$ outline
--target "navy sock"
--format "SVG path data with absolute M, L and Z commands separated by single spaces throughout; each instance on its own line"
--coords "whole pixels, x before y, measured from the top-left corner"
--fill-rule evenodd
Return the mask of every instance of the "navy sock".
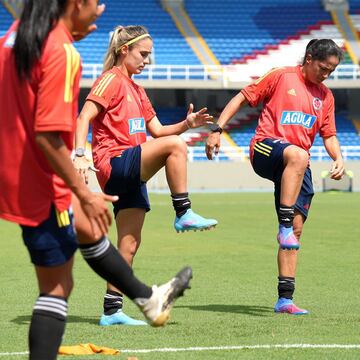
M 281 298 L 293 299 L 293 294 L 295 290 L 295 278 L 293 277 L 280 277 L 279 275 L 278 280 L 278 297 Z
M 30 360 L 52 360 L 56 359 L 57 355 L 62 339 L 65 328 L 67 313 L 67 301 L 63 298 L 44 294 L 39 296 L 34 306 L 29 332 L 29 340 Z
M 294 206 L 288 207 L 290 206 L 285 206 L 281 204 L 280 203 L 278 214 L 278 218 L 279 224 L 280 224 L 288 228 L 293 226 L 294 212 Z
M 178 218 L 185 214 L 187 210 L 191 208 L 191 202 L 189 199 L 189 195 L 187 191 L 186 193 L 182 193 L 174 194 L 171 195 L 174 209 Z
M 89 244 L 80 244 L 79 248 L 84 258 L 88 264 L 97 274 L 110 283 L 131 299 L 140 298 L 150 298 L 152 294 L 151 288 L 142 283 L 135 277 L 131 268 L 117 250 L 111 243 L 108 238 L 104 237 L 95 243 Z
M 110 290 L 108 289 L 104 297 L 104 314 L 107 315 L 111 315 L 122 309 L 123 305 L 123 295 L 120 293 L 116 291 Z

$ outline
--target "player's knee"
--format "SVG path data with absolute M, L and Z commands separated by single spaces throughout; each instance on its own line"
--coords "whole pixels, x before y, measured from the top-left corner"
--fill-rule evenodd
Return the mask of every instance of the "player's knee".
M 176 135 L 172 136 L 171 137 L 171 146 L 174 152 L 175 151 L 183 154 L 187 154 L 187 145 L 185 141 L 180 136 Z
M 285 156 L 285 158 L 287 165 L 291 166 L 301 171 L 305 171 L 308 165 L 309 157 L 308 153 L 305 150 L 295 146 L 291 146 L 287 152 Z

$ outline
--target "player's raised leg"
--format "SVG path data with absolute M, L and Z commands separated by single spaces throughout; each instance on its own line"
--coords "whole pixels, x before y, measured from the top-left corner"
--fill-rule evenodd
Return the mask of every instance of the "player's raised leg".
M 141 178 L 144 182 L 148 180 L 163 167 L 165 166 L 166 176 L 171 193 L 174 208 L 176 215 L 174 225 L 176 231 L 180 232 L 192 230 L 207 230 L 216 226 L 218 222 L 214 219 L 207 219 L 195 213 L 191 208 L 191 203 L 187 189 L 187 147 L 185 141 L 180 137 L 176 135 L 171 135 L 151 140 L 145 143 L 141 144 L 142 153 L 141 158 Z

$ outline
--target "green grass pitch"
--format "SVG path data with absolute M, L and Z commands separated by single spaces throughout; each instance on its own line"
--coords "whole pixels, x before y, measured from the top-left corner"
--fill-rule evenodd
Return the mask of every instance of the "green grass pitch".
M 320 193 L 315 196 L 308 221 L 304 228 L 296 284 L 295 300 L 298 305 L 309 310 L 311 315 L 299 317 L 273 313 L 273 306 L 276 300 L 277 274 L 276 256 L 277 246 L 275 238 L 277 229 L 272 193 L 234 193 L 229 194 L 193 194 L 191 198 L 194 210 L 205 216 L 213 217 L 219 220 L 219 226 L 213 231 L 177 234 L 173 229 L 173 213 L 169 195 L 151 195 L 152 211 L 146 216 L 142 244 L 135 259 L 134 269 L 137 275 L 149 284 L 165 282 L 184 265 L 191 264 L 194 274 L 191 290 L 175 304 L 170 322 L 165 328 L 137 327 L 99 327 L 97 323 L 102 310 L 102 299 L 105 283 L 89 270 L 81 256 L 77 253 L 74 270 L 75 287 L 69 302 L 69 315 L 63 345 L 90 343 L 130 351 L 113 358 L 125 359 L 135 355 L 139 360 L 152 359 L 319 359 L 360 359 L 360 193 Z M 0 270 L 1 274 L 0 309 L 0 359 L 26 359 L 28 355 L 14 354 L 27 351 L 27 334 L 31 311 L 37 295 L 37 287 L 33 269 L 22 241 L 18 226 L 0 220 Z M 274 348 L 276 344 L 314 344 L 323 345 L 346 344 L 359 345 L 354 348 Z M 189 351 L 141 353 L 134 350 L 166 348 L 185 349 Z M 143 318 L 135 306 L 126 300 L 125 311 L 134 317 Z M 112 359 L 110 355 L 60 357 L 66 359 Z M 113 225 L 110 236 L 115 240 L 115 229 Z M 232 346 L 253 346 L 248 348 L 228 348 Z

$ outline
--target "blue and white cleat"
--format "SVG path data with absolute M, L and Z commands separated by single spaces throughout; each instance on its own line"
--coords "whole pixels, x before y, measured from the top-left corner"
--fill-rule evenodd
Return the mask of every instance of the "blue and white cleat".
M 277 238 L 280 248 L 284 250 L 297 250 L 300 248 L 300 244 L 297 239 L 293 232 L 293 227 L 287 228 L 283 225 L 279 225 L 279 231 L 277 235 Z
M 307 310 L 299 308 L 295 305 L 291 299 L 283 298 L 279 298 L 276 304 L 275 303 L 274 311 L 277 313 L 285 313 L 293 315 L 305 315 L 309 313 Z
M 199 231 L 208 230 L 214 227 L 218 224 L 217 220 L 213 219 L 206 219 L 192 211 L 192 209 L 188 209 L 185 214 L 180 217 L 181 218 L 175 217 L 174 227 L 177 232 L 191 231 L 190 230 L 194 231 L 201 230 Z
M 141 320 L 137 320 L 132 318 L 125 314 L 122 310 L 118 310 L 117 312 L 111 315 L 107 315 L 103 314 L 100 319 L 99 324 L 100 326 L 121 325 L 130 325 L 135 326 L 144 325 L 148 325 L 147 323 Z

